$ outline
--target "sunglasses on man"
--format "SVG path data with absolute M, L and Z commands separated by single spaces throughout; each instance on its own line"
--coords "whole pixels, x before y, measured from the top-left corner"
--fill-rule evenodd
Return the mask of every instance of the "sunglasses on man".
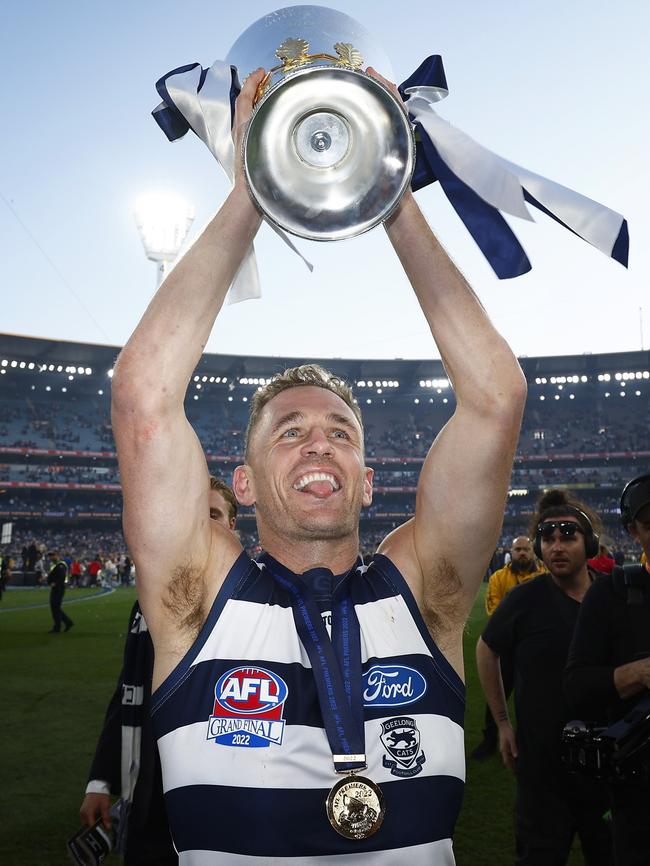
M 538 531 L 542 539 L 546 541 L 551 540 L 554 535 L 555 529 L 559 530 L 561 537 L 569 539 L 575 538 L 578 533 L 584 535 L 584 530 L 578 523 L 571 521 L 544 521 L 538 525 Z

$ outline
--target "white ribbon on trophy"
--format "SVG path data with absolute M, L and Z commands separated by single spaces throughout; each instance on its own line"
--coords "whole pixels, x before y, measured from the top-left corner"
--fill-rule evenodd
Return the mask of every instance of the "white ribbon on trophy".
M 440 56 L 430 56 L 400 88 L 409 117 L 419 135 L 413 187 L 417 188 L 437 180 L 499 278 L 511 278 L 531 269 L 526 254 L 500 212 L 533 221 L 528 205 L 533 205 L 607 255 L 627 266 L 628 242 L 627 223 L 620 214 L 568 188 L 536 174 L 493 153 L 438 115 L 432 105 L 449 94 Z M 265 89 L 278 69 L 280 79 L 266 94 L 280 93 L 306 68 L 320 75 L 346 67 L 349 82 L 358 72 L 368 86 L 375 81 L 360 71 L 356 62 L 345 61 L 345 54 L 376 64 L 389 61 L 362 26 L 345 14 L 314 5 L 279 9 L 249 27 L 228 54 L 233 64 L 218 60 L 206 71 L 197 63 L 171 71 L 156 84 L 163 101 L 154 111 L 153 116 L 171 141 L 183 136 L 190 128 L 206 144 L 232 182 L 234 175 L 234 148 L 231 134 L 232 112 L 231 100 L 238 91 L 237 74 L 250 71 L 251 49 L 256 64 L 269 66 Z M 347 233 L 327 234 L 321 227 L 319 207 L 314 208 L 317 226 L 307 231 L 277 217 L 269 207 L 267 221 L 284 242 L 312 268 L 274 219 L 299 236 L 327 240 L 362 232 L 386 217 L 387 210 L 375 210 L 375 216 Z M 230 287 L 230 303 L 260 296 L 260 281 L 252 245 Z M 408 185 L 414 157 L 412 135 L 407 127 L 408 150 L 404 183 Z M 337 33 L 356 41 L 329 46 L 327 40 Z M 314 54 L 309 54 L 311 42 L 327 44 L 325 50 L 317 44 Z M 284 58 L 284 66 L 272 66 L 274 58 Z M 356 134 L 366 148 L 373 149 L 363 135 Z M 267 212 L 251 186 L 251 192 L 263 212 Z M 282 156 L 275 150 L 267 164 Z M 315 60 L 326 61 L 328 68 L 316 65 Z M 333 46 L 339 54 L 339 59 L 330 55 Z M 368 103 L 372 117 L 373 107 L 372 94 Z M 287 59 L 287 44 L 294 53 Z M 401 186 L 392 207 L 404 190 Z M 278 187 L 271 185 L 273 199 Z M 300 184 L 309 180 L 301 175 Z M 290 118 L 287 129 L 296 121 Z M 286 40 L 281 46 L 275 39 Z
M 231 66 L 223 61 L 217 61 L 207 71 L 203 84 L 199 89 L 202 72 L 201 65 L 167 76 L 165 83 L 169 97 L 195 133 L 207 146 L 230 180 L 234 182 L 234 145 L 231 132 L 231 117 L 230 94 L 232 74 Z M 244 300 L 261 297 L 260 281 L 254 249 L 251 245 L 230 287 L 229 303 L 236 303 Z M 314 267 L 298 250 L 284 231 L 269 221 L 265 221 L 304 262 L 311 272 Z M 163 101 L 153 112 L 154 116 L 168 106 Z
M 410 116 L 422 125 L 448 167 L 486 202 L 501 211 L 526 220 L 533 220 L 524 198 L 524 188 L 560 221 L 585 240 L 610 257 L 625 220 L 622 215 L 560 184 L 536 174 L 501 157 L 481 145 L 465 133 L 440 117 L 435 111 L 431 99 L 419 94 L 414 87 L 406 103 Z

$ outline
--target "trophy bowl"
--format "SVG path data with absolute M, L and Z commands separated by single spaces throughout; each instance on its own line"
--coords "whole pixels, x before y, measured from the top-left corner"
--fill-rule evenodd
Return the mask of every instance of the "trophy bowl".
M 360 235 L 388 218 L 410 184 L 415 162 L 415 147 L 411 123 L 398 98 L 379 81 L 361 70 L 361 66 L 371 62 L 384 74 L 392 74 L 384 53 L 361 26 L 347 15 L 323 7 L 301 6 L 278 10 L 252 25 L 239 38 L 226 58 L 242 74 L 262 66 L 267 70 L 256 95 L 257 102 L 242 144 L 245 172 L 252 199 L 271 222 L 294 235 L 312 240 L 332 241 Z

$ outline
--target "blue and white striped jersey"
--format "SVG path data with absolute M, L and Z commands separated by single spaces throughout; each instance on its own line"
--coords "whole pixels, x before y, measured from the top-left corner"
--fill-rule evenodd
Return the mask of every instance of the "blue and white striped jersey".
M 377 554 L 368 567 L 359 562 L 349 585 L 361 631 L 365 737 L 368 769 L 362 773 L 381 787 L 386 803 L 386 818 L 377 833 L 365 840 L 347 840 L 330 827 L 325 808 L 327 793 L 341 777 L 335 773 L 309 658 L 296 629 L 288 595 L 275 581 L 270 570 L 288 573 L 282 565 L 264 553 L 256 563 L 242 553 L 229 572 L 195 644 L 154 695 L 152 712 L 161 756 L 167 812 L 182 866 L 259 863 L 307 866 L 355 864 L 453 866 L 451 837 L 461 804 L 465 774 L 463 734 L 464 685 L 431 638 L 405 580 L 388 558 Z M 313 589 L 327 623 L 328 610 L 322 587 L 337 580 L 326 569 L 314 569 L 301 576 Z

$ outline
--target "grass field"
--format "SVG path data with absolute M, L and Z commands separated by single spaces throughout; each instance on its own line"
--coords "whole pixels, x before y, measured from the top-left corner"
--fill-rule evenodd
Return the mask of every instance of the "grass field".
M 67 863 L 64 842 L 79 826 L 78 813 L 90 763 L 106 706 L 112 693 L 120 666 L 129 611 L 135 597 L 133 589 L 121 589 L 104 596 L 92 590 L 68 590 L 64 606 L 76 625 L 68 634 L 48 635 L 51 622 L 46 589 L 7 591 L 0 604 L 0 657 L 2 665 L 0 779 L 0 863 L 4 866 L 57 866 Z M 463 808 L 455 839 L 457 866 L 506 866 L 514 861 L 511 818 L 513 780 L 496 757 L 481 763 L 468 761 L 468 777 Z M 475 670 L 474 648 L 485 619 L 482 599 L 478 600 L 465 634 L 467 695 L 466 742 L 468 753 L 480 739 L 484 705 Z M 569 864 L 576 866 L 583 861 L 575 850 Z

